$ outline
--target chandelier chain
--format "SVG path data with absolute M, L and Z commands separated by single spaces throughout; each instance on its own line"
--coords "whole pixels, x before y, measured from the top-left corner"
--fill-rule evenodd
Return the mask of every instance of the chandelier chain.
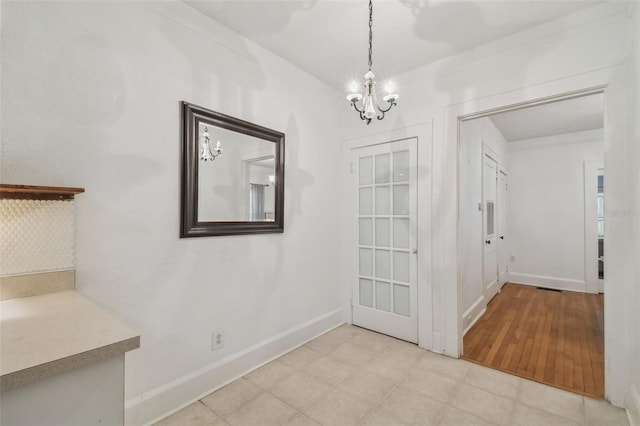
M 372 65 L 372 31 L 373 19 L 372 14 L 373 16 L 373 11 L 372 0 L 369 0 L 369 42 L 368 61 L 369 71 L 371 71 Z

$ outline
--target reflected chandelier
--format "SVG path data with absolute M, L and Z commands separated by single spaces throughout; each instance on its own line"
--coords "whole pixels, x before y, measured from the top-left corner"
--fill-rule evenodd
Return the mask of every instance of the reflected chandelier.
M 364 100 L 362 94 L 356 92 L 357 87 L 354 82 L 350 88 L 351 92 L 346 98 L 351 104 L 355 110 L 359 112 L 360 117 L 368 125 L 374 117 L 381 121 L 387 112 L 395 105 L 399 95 L 394 93 L 389 93 L 383 97 L 383 101 L 388 102 L 386 109 L 379 106 L 375 92 L 375 86 L 374 75 L 372 71 L 372 39 L 373 11 L 372 0 L 369 0 L 369 39 L 368 62 L 368 71 L 364 76 L 365 80 L 364 87 Z
M 217 141 L 216 146 L 212 151 L 210 144 L 210 137 L 208 132 L 208 128 L 206 125 L 204 128 L 203 136 L 201 140 L 200 160 L 205 161 L 214 161 L 216 157 L 222 155 L 222 150 L 221 145 L 219 140 Z

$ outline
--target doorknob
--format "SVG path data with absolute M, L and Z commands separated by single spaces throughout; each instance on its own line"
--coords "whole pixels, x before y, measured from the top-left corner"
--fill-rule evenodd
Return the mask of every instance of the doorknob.
M 498 237 L 502 240 L 504 240 L 504 236 L 502 236 Z
M 491 240 L 485 240 L 486 245 L 487 244 L 491 244 Z

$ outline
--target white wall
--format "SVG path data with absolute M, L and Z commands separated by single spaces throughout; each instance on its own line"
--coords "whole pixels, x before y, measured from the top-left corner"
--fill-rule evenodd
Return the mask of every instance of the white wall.
M 502 134 L 488 117 L 484 117 L 461 122 L 460 129 L 459 163 L 460 165 L 459 208 L 460 232 L 458 236 L 459 250 L 459 288 L 462 306 L 463 328 L 466 330 L 479 318 L 486 308 L 488 302 L 483 295 L 483 212 L 478 209 L 478 204 L 483 201 L 483 148 L 485 144 L 498 156 L 500 164 L 507 167 L 506 142 Z
M 400 98 L 399 105 L 382 121 L 365 127 L 345 103 L 343 109 L 344 139 L 361 138 L 386 132 L 402 133 L 403 129 L 423 123 L 433 123 L 433 144 L 429 146 L 419 142 L 418 150 L 429 150 L 430 156 L 419 160 L 419 168 L 429 175 L 432 186 L 418 189 L 430 193 L 430 217 L 418 223 L 418 233 L 427 237 L 420 249 L 432 254 L 429 260 L 433 266 L 428 272 L 418 271 L 418 290 L 433 301 L 431 312 L 422 312 L 419 333 L 429 335 L 421 344 L 435 351 L 459 357 L 462 342 L 461 305 L 458 298 L 457 190 L 458 132 L 458 117 L 578 90 L 604 85 L 606 89 L 606 103 L 605 166 L 608 170 L 606 191 L 611 208 L 620 209 L 627 204 L 629 175 L 627 169 L 619 166 L 627 161 L 625 153 L 634 147 L 625 124 L 630 121 L 629 112 L 624 103 L 627 82 L 622 71 L 626 59 L 630 33 L 629 2 L 607 2 L 486 45 L 474 50 L 394 77 Z M 614 265 L 616 272 L 607 271 L 608 279 L 619 287 L 606 287 L 608 312 L 605 322 L 607 346 L 613 348 L 606 359 L 607 397 L 621 405 L 628 388 L 631 361 L 627 347 L 629 324 L 632 319 L 621 306 L 627 304 L 629 272 L 634 266 L 626 258 L 631 242 L 625 237 L 631 230 L 628 223 L 616 226 L 606 223 L 609 245 L 606 249 L 608 265 Z M 386 59 L 377 58 L 378 66 Z M 349 277 L 346 268 L 342 277 Z
M 325 209 L 339 204 L 339 177 L 334 171 L 340 136 L 336 109 L 341 96 L 298 69 L 240 37 L 179 2 L 2 2 L 1 181 L 11 183 L 86 187 L 86 192 L 77 197 L 77 281 L 79 290 L 141 333 L 141 348 L 126 355 L 127 422 L 139 424 L 160 416 L 272 357 L 305 341 L 342 320 L 340 253 L 333 249 L 339 239 L 338 208 Z M 285 234 L 179 239 L 180 103 L 181 99 L 286 133 L 285 200 Z M 225 347 L 213 353 L 210 348 L 212 330 L 224 330 Z
M 508 262 L 509 278 L 510 282 L 585 292 L 585 232 L 584 161 L 604 161 L 604 141 L 602 131 L 592 131 L 552 136 L 508 143 L 507 157 L 509 165 L 509 176 L 507 206 L 507 257 L 515 259 Z

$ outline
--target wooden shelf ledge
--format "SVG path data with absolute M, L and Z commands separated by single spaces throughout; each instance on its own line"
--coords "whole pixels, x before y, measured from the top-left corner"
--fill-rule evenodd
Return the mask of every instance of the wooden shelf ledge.
M 63 187 L 45 186 L 15 185 L 17 184 L 0 184 L 0 199 L 27 199 L 50 200 L 67 200 L 74 199 L 74 195 L 85 192 L 84 188 Z

